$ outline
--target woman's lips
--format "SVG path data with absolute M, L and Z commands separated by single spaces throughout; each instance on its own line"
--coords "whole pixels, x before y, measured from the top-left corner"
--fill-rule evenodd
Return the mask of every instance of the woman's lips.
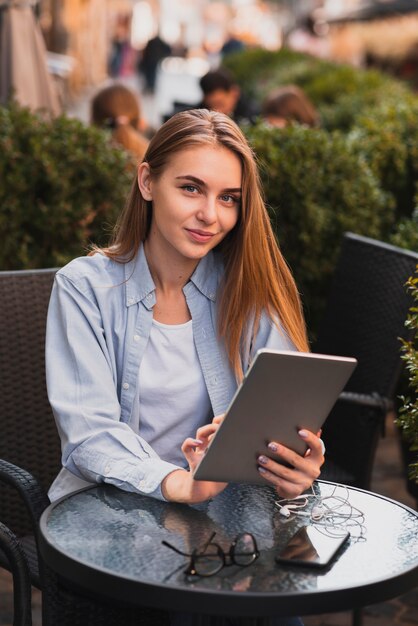
M 186 229 L 187 232 L 193 240 L 198 242 L 201 243 L 206 243 L 212 239 L 215 235 L 215 233 L 212 233 L 195 229 Z

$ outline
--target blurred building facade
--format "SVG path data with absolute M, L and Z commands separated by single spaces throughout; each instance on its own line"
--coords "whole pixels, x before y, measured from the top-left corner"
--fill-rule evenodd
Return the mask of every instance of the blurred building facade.
M 282 44 L 283 30 L 289 10 L 285 3 L 256 0 L 231 0 L 224 2 L 205 0 L 38 0 L 38 16 L 48 49 L 53 54 L 64 55 L 73 61 L 68 76 L 69 94 L 75 96 L 85 87 L 100 84 L 112 70 L 109 66 L 113 51 L 122 50 L 119 69 L 121 75 L 134 71 L 138 57 L 149 39 L 158 33 L 172 47 L 174 55 L 210 59 L 215 65 L 224 43 L 232 38 L 246 45 L 258 45 L 277 50 Z
M 418 12 L 397 13 L 362 21 L 346 17 L 373 5 L 391 5 L 390 1 L 351 0 L 67 0 L 38 0 L 38 17 L 50 54 L 62 55 L 66 87 L 65 97 L 76 98 L 84 88 L 101 84 L 110 75 L 128 75 L 137 71 L 141 52 L 149 39 L 158 33 L 171 47 L 173 56 L 196 60 L 195 71 L 202 72 L 207 65 L 196 63 L 200 58 L 214 67 L 220 62 L 225 43 L 230 44 L 230 49 L 248 46 L 261 46 L 275 51 L 284 45 L 330 59 L 360 65 L 375 64 L 386 69 L 385 64 L 396 69 L 408 71 L 418 55 Z M 60 56 L 50 60 L 53 67 L 60 67 Z M 418 4 L 404 0 L 403 6 Z

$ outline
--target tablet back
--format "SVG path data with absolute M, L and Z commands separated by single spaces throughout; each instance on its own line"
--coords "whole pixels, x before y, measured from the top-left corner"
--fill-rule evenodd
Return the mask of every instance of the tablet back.
M 297 433 L 302 427 L 317 433 L 347 382 L 357 363 L 354 358 L 287 351 L 276 351 L 264 349 L 259 351 L 230 404 L 223 421 L 194 474 L 194 479 L 258 484 L 267 484 L 258 472 L 256 459 L 260 454 L 275 457 L 266 447 L 269 441 L 281 443 L 303 455 L 307 446 Z

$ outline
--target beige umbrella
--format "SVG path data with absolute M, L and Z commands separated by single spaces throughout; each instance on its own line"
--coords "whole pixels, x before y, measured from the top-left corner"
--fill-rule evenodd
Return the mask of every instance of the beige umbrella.
M 0 0 L 1 27 L 0 36 L 0 103 L 6 103 L 12 91 L 17 102 L 34 110 L 44 110 L 53 116 L 60 114 L 60 106 L 54 83 L 47 70 L 46 49 L 43 37 L 35 18 L 32 7 L 35 2 L 28 0 Z

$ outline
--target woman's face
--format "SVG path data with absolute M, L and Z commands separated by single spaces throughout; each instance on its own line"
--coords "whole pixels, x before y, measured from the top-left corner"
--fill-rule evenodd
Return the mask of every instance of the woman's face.
M 147 241 L 150 249 L 157 253 L 170 253 L 179 259 L 199 260 L 220 243 L 236 224 L 239 216 L 241 199 L 242 169 L 240 160 L 235 153 L 223 147 L 200 146 L 186 149 L 174 154 L 167 164 L 161 175 L 155 178 L 150 176 L 148 164 L 143 163 L 139 166 L 138 181 L 141 193 L 146 200 L 152 201 L 153 210 L 151 226 Z

